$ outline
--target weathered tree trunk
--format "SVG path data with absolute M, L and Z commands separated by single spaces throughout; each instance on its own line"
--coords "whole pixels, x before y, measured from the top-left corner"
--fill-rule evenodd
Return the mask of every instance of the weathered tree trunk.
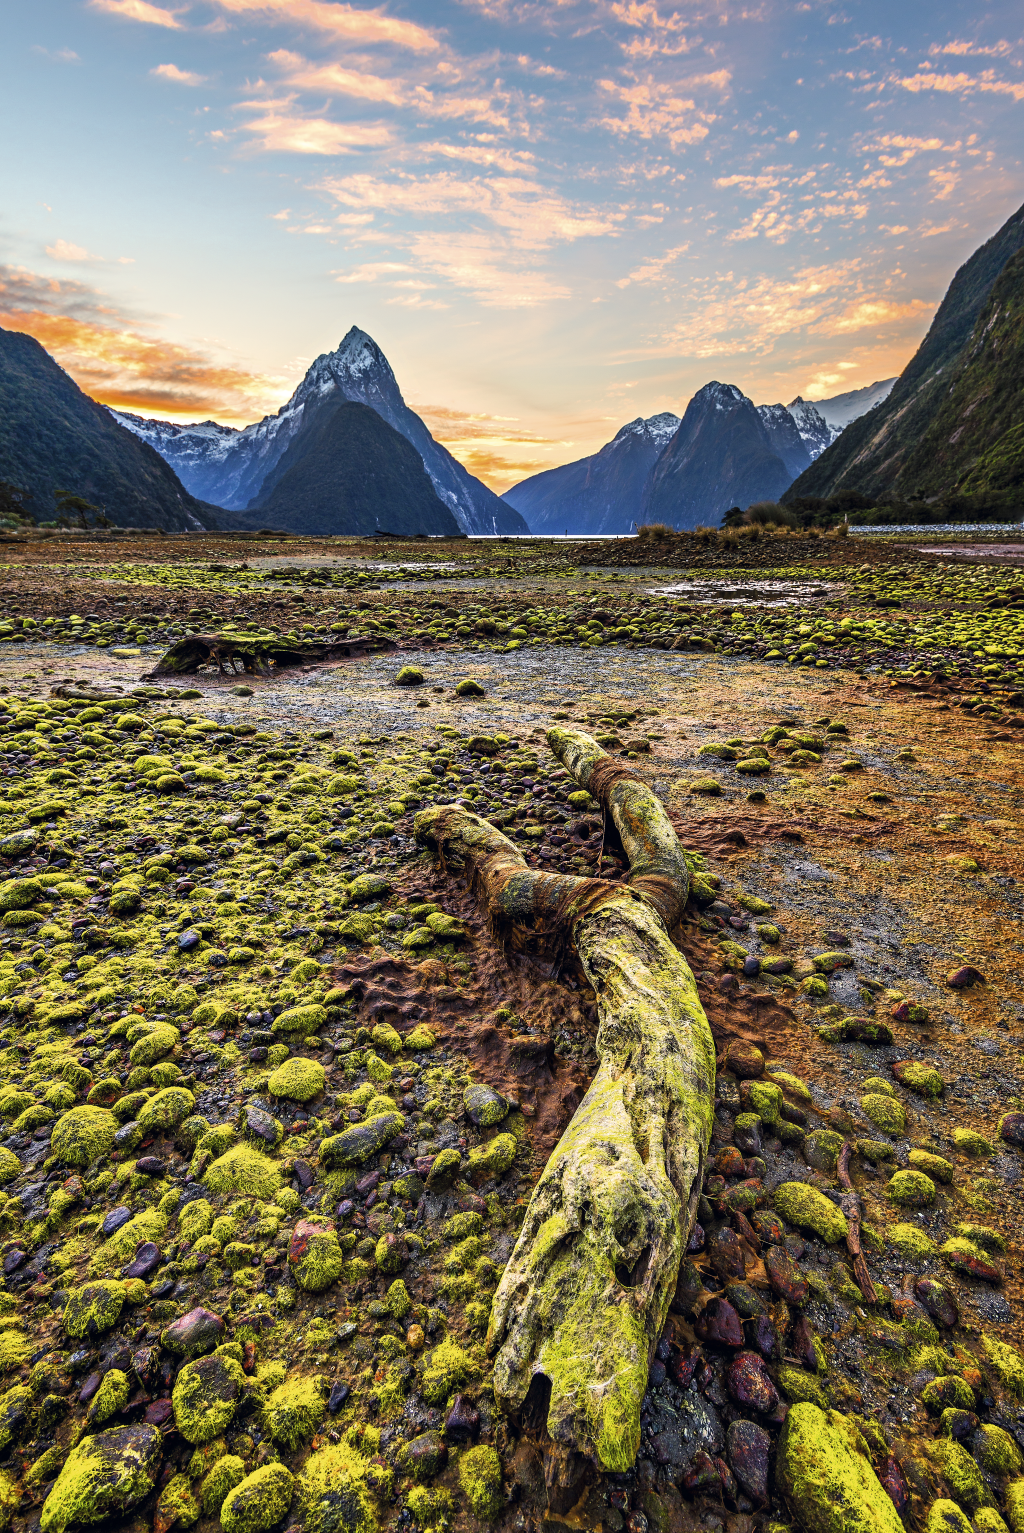
M 190 634 L 177 641 L 163 656 L 149 676 L 194 674 L 201 666 L 215 663 L 220 671 L 233 672 L 239 666 L 244 672 L 267 674 L 271 667 L 282 668 L 307 663 L 360 657 L 366 654 L 397 650 L 395 641 L 374 637 L 321 641 L 240 634 L 215 634 Z
M 417 837 L 463 860 L 494 921 L 512 923 L 521 935 L 568 937 L 597 996 L 599 1069 L 534 1190 L 521 1233 L 494 1297 L 488 1343 L 495 1355 L 495 1395 L 509 1409 L 540 1405 L 553 1441 L 620 1472 L 634 1463 L 640 1440 L 640 1413 L 651 1358 L 674 1291 L 682 1252 L 695 1216 L 713 1117 L 715 1050 L 691 971 L 667 934 L 687 899 L 686 866 L 680 845 L 656 796 L 587 736 L 555 729 L 547 739 L 557 755 L 610 812 L 631 863 L 629 886 L 531 871 L 514 845 L 486 822 L 462 810 L 433 809 L 417 816 Z

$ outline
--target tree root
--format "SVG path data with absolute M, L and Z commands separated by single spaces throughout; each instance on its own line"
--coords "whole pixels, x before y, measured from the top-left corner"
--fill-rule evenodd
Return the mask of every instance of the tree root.
M 555 1444 L 615 1472 L 631 1467 L 640 1445 L 640 1412 L 651 1358 L 674 1293 L 680 1261 L 696 1212 L 713 1119 L 715 1050 L 690 969 L 668 936 L 687 898 L 687 863 L 661 804 L 647 787 L 585 735 L 553 729 L 547 742 L 580 783 L 601 800 L 617 829 L 632 866 L 627 885 L 532 871 L 516 847 L 488 823 L 463 810 L 438 808 L 417 815 L 416 834 L 444 856 L 460 858 L 495 927 L 511 928 L 525 942 L 569 941 L 597 996 L 599 1067 L 586 1096 L 556 1147 L 534 1191 L 521 1232 L 494 1298 L 487 1345 L 495 1354 L 495 1396 L 507 1408 L 540 1417 Z
M 367 654 L 394 651 L 398 647 L 393 641 L 383 638 L 341 639 L 328 642 L 249 635 L 191 634 L 178 641 L 163 656 L 149 676 L 153 678 L 168 675 L 194 674 L 204 665 L 216 663 L 219 671 L 242 672 L 266 675 L 273 669 L 309 663 L 360 657 Z

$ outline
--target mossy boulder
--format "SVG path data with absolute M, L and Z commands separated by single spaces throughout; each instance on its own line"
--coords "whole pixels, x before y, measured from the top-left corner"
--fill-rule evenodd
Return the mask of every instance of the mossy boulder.
M 367 1483 L 369 1460 L 344 1441 L 337 1444 L 324 1446 L 306 1459 L 299 1478 L 299 1496 L 304 1516 L 305 1533 L 378 1533 L 380 1521 L 373 1495 Z
M 971 1522 L 957 1504 L 947 1498 L 939 1498 L 929 1509 L 925 1533 L 974 1533 Z
M 222 1194 L 237 1194 L 253 1197 L 265 1202 L 272 1202 L 282 1183 L 282 1172 L 274 1162 L 247 1144 L 240 1144 L 233 1147 L 209 1166 L 202 1179 L 211 1192 Z
M 322 1292 L 338 1279 L 343 1269 L 344 1259 L 335 1230 L 332 1226 L 301 1220 L 296 1223 L 289 1245 L 288 1259 L 297 1283 L 308 1292 Z
M 408 665 L 400 668 L 395 677 L 395 684 L 399 686 L 416 687 L 422 685 L 425 680 L 424 673 L 415 666 Z
M 316 1061 L 298 1057 L 291 1057 L 269 1076 L 266 1088 L 275 1096 L 302 1102 L 309 1101 L 323 1091 L 326 1079 L 324 1067 Z
M 1001 1385 L 1010 1393 L 1020 1399 L 1024 1399 L 1024 1357 L 1016 1348 L 984 1332 L 981 1340 L 986 1359 L 998 1378 Z M 1020 1481 L 1022 1495 L 1024 1495 L 1024 1481 Z M 1024 1512 L 1024 1501 L 1022 1501 L 1022 1512 Z M 1024 1516 L 1022 1516 L 1022 1527 L 1024 1527 Z
M 952 1183 L 955 1169 L 951 1163 L 944 1158 L 931 1152 L 915 1148 L 910 1151 L 908 1158 L 909 1166 L 914 1170 L 922 1172 L 935 1182 L 945 1185 Z
M 294 1452 L 311 1441 L 323 1420 L 326 1412 L 326 1399 L 322 1379 L 318 1376 L 288 1379 L 268 1396 L 262 1414 L 262 1426 L 275 1442 L 289 1451 Z
M 326 1170 L 337 1169 L 362 1163 L 381 1150 L 402 1131 L 405 1125 L 404 1117 L 396 1112 L 373 1116 L 323 1141 L 320 1147 L 320 1163 Z
M 245 1477 L 245 1468 L 244 1461 L 236 1455 L 227 1454 L 214 1463 L 198 1485 L 196 1495 L 202 1511 L 208 1516 L 217 1517 L 226 1497 Z
M 485 689 L 480 682 L 472 678 L 464 678 L 457 683 L 454 690 L 456 695 L 461 698 L 478 698 L 486 695 Z
M 879 1129 L 896 1137 L 906 1132 L 906 1113 L 901 1103 L 893 1096 L 879 1092 L 868 1092 L 861 1098 L 860 1105 L 867 1118 Z
M 934 1255 L 937 1250 L 936 1244 L 925 1232 L 915 1225 L 907 1223 L 898 1223 L 888 1233 L 889 1241 L 901 1254 L 909 1259 L 918 1260 Z
M 891 1179 L 885 1191 L 889 1201 L 901 1207 L 929 1207 L 936 1201 L 936 1187 L 930 1177 L 920 1171 L 907 1169 L 897 1171 Z
M 138 1122 L 145 1132 L 166 1131 L 177 1127 L 192 1114 L 195 1106 L 195 1099 L 192 1092 L 180 1086 L 170 1086 L 158 1092 L 145 1103 L 138 1115 Z
M 454 1341 L 449 1338 L 441 1342 L 427 1358 L 421 1382 L 421 1394 L 428 1405 L 441 1406 L 465 1383 L 473 1371 L 473 1364 L 468 1354 Z
M 902 1533 L 903 1525 L 893 1504 L 874 1471 L 868 1447 L 854 1420 L 835 1411 L 824 1412 L 812 1404 L 793 1404 L 782 1427 L 777 1449 L 776 1481 L 805 1533 Z
M 1005 1430 L 996 1425 L 982 1423 L 973 1445 L 975 1458 L 985 1473 L 997 1478 L 1007 1478 L 1018 1475 L 1024 1467 L 1024 1459 L 1016 1442 Z
M 63 1533 L 66 1528 L 79 1524 L 90 1524 L 123 1516 L 145 1498 L 155 1485 L 163 1454 L 163 1436 L 155 1426 L 132 1425 L 117 1428 L 85 1438 L 69 1454 L 42 1508 L 40 1525 L 41 1533 Z
M 70 1109 L 58 1119 L 51 1137 L 51 1155 L 60 1161 L 83 1168 L 108 1154 L 112 1148 L 119 1125 L 115 1115 L 106 1108 L 86 1105 Z
M 20 1175 L 23 1168 L 21 1163 L 13 1152 L 0 1146 L 0 1185 L 4 1185 Z
M 482 1521 L 494 1521 L 504 1505 L 500 1459 L 495 1449 L 487 1445 L 479 1445 L 468 1450 L 461 1455 L 458 1464 L 459 1483 L 475 1516 Z
M 512 1166 L 518 1146 L 514 1135 L 500 1134 L 471 1150 L 467 1162 L 466 1173 L 469 1179 L 477 1183 L 502 1176 Z
M 894 1062 L 892 1066 L 893 1073 L 903 1086 L 920 1095 L 933 1099 L 940 1097 L 944 1087 L 943 1079 L 937 1069 L 920 1061 L 904 1060 Z
M 126 1297 L 124 1283 L 119 1281 L 97 1281 L 73 1288 L 69 1296 L 63 1312 L 63 1324 L 68 1336 L 79 1339 L 113 1329 L 119 1319 Z
M 960 1443 L 946 1437 L 939 1437 L 926 1446 L 927 1457 L 945 1480 L 955 1502 L 970 1515 L 982 1507 L 995 1505 L 995 1500 L 987 1486 L 977 1463 Z
M 977 1132 L 967 1128 L 959 1127 L 954 1129 L 952 1138 L 954 1147 L 959 1153 L 978 1159 L 987 1158 L 995 1154 L 995 1148 L 990 1141 Z
M 294 1490 L 294 1478 L 284 1464 L 272 1463 L 263 1466 L 244 1478 L 225 1498 L 220 1511 L 221 1526 L 225 1533 L 265 1533 L 284 1517 L 291 1504 Z M 338 1524 L 338 1533 L 345 1526 L 343 1522 Z
M 239 1363 L 232 1357 L 217 1352 L 185 1364 L 179 1372 L 172 1394 L 176 1428 L 185 1440 L 193 1444 L 208 1443 L 221 1436 L 233 1420 L 245 1381 L 245 1376 Z
M 180 1041 L 180 1035 L 176 1029 L 166 1025 L 155 1025 L 135 1040 L 130 1050 L 129 1057 L 131 1064 L 149 1067 L 171 1054 Z
M 781 1184 L 774 1193 L 773 1206 L 780 1217 L 804 1230 L 808 1230 L 831 1245 L 846 1238 L 848 1226 L 841 1209 L 818 1190 L 803 1183 L 791 1182 Z
M 167 1216 L 157 1208 L 145 1208 L 125 1223 L 102 1245 L 97 1249 L 91 1263 L 91 1271 L 102 1273 L 112 1271 L 133 1257 L 139 1244 L 148 1241 L 160 1242 L 167 1231 Z
M 303 1037 L 316 1034 L 327 1022 L 326 1008 L 318 1004 L 309 1004 L 284 1010 L 275 1020 L 272 1026 L 273 1031 L 283 1033 L 293 1033 Z

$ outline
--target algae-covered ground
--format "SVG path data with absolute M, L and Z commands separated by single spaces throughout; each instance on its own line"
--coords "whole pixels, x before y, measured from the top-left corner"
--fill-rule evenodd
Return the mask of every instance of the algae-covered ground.
M 1002 549 L 961 561 L 955 545 L 855 538 L 693 538 L 594 545 L 446 543 L 417 546 L 215 538 L 42 540 L 6 546 L 0 635 L 0 1117 L 0 1527 L 309 1530 L 313 1533 L 552 1527 L 684 1533 L 700 1528 L 1024 1530 L 1024 1288 L 1020 1279 L 1024 1081 L 1021 895 L 1024 586 Z M 635 1468 L 609 1475 L 545 1439 L 541 1393 L 514 1419 L 495 1401 L 486 1338 L 491 1296 L 513 1248 L 533 1186 L 595 1071 L 595 998 L 570 961 L 552 970 L 497 937 L 455 869 L 433 865 L 413 837 L 417 808 L 462 802 L 504 828 L 536 867 L 622 878 L 622 848 L 544 743 L 555 721 L 587 731 L 655 788 L 702 874 L 675 938 L 692 966 L 719 1050 L 714 1139 L 695 1231 L 651 1369 Z M 278 671 L 148 678 L 165 649 L 188 631 L 388 638 L 387 652 Z M 874 1303 L 858 1288 L 846 1240 L 852 1210 L 836 1165 L 846 1143 Z

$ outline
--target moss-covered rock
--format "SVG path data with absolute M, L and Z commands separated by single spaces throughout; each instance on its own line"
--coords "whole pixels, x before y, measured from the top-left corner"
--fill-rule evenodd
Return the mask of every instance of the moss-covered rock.
M 101 1281 L 88 1283 L 71 1291 L 63 1312 L 63 1324 L 68 1335 L 76 1339 L 93 1336 L 113 1328 L 120 1316 L 126 1298 L 124 1282 L 116 1281 Z
M 290 1008 L 280 1013 L 273 1023 L 272 1030 L 280 1033 L 307 1036 L 316 1034 L 327 1022 L 326 1009 L 317 1003 Z
M 918 1094 L 933 1099 L 941 1096 L 944 1084 L 941 1076 L 935 1068 L 920 1061 L 904 1060 L 894 1062 L 892 1066 L 894 1075 L 904 1086 Z
M 790 1409 L 780 1435 L 777 1455 L 776 1480 L 806 1533 L 902 1533 L 903 1526 L 893 1504 L 874 1472 L 866 1443 L 853 1419 L 832 1411 L 825 1413 L 812 1404 L 796 1404 Z
M 208 1443 L 221 1436 L 233 1420 L 245 1380 L 245 1376 L 238 1362 L 232 1357 L 217 1352 L 185 1364 L 179 1373 L 171 1396 L 177 1429 L 186 1441 L 195 1444 Z
M 305 1103 L 323 1092 L 326 1077 L 324 1067 L 316 1061 L 293 1056 L 287 1060 L 268 1077 L 267 1087 L 272 1095 Z
M 809 1230 L 831 1245 L 846 1238 L 847 1222 L 841 1210 L 818 1190 L 803 1183 L 791 1182 L 782 1184 L 775 1191 L 773 1205 L 780 1217 L 804 1230 Z
M 922 1172 L 907 1169 L 896 1172 L 887 1186 L 886 1195 L 891 1202 L 902 1207 L 925 1207 L 933 1205 L 937 1196 L 934 1182 Z
M 176 1127 L 182 1123 L 192 1114 L 195 1104 L 195 1099 L 192 1092 L 182 1087 L 170 1086 L 158 1092 L 145 1103 L 138 1115 L 138 1121 L 144 1131 L 165 1131 Z
M 505 1133 L 497 1135 L 492 1139 L 471 1149 L 467 1162 L 466 1173 L 470 1180 L 477 1182 L 493 1179 L 501 1176 L 512 1166 L 518 1146 L 514 1135 Z
M 980 1427 L 974 1443 L 974 1456 L 985 1473 L 997 1478 L 1006 1478 L 1019 1475 L 1024 1467 L 1024 1459 L 1016 1442 L 1005 1430 L 996 1425 L 983 1423 Z
M 131 1047 L 129 1058 L 132 1065 L 152 1066 L 173 1052 L 181 1039 L 177 1029 L 167 1025 L 155 1025 L 136 1040 Z
M 71 1451 L 43 1506 L 40 1525 L 42 1533 L 63 1533 L 66 1528 L 79 1524 L 90 1524 L 124 1515 L 148 1495 L 156 1482 L 162 1457 L 163 1443 L 160 1430 L 148 1425 L 132 1425 L 117 1428 L 86 1438 Z
M 936 1244 L 925 1232 L 915 1225 L 907 1223 L 898 1223 L 888 1233 L 889 1242 L 904 1256 L 910 1259 L 922 1259 L 935 1254 L 937 1250 Z
M 878 1128 L 884 1132 L 896 1136 L 904 1134 L 906 1130 L 906 1113 L 901 1103 L 892 1096 L 879 1092 L 868 1092 L 861 1098 L 860 1105 L 867 1118 Z
M 272 1202 L 282 1183 L 282 1175 L 278 1166 L 258 1151 L 246 1144 L 238 1144 L 208 1166 L 203 1178 L 204 1183 L 212 1192 L 222 1194 L 237 1194 L 253 1197 L 265 1202 Z
M 299 1477 L 298 1490 L 306 1533 L 378 1533 L 379 1519 L 373 1495 L 367 1484 L 368 1461 L 346 1441 L 314 1451 L 307 1459 Z
M 971 1523 L 964 1513 L 954 1502 L 946 1498 L 942 1498 L 933 1503 L 929 1511 L 926 1526 L 926 1533 L 974 1533 Z
M 336 1135 L 322 1141 L 320 1148 L 320 1163 L 327 1171 L 362 1163 L 381 1150 L 403 1130 L 406 1120 L 399 1114 L 395 1112 L 380 1114 L 369 1118 Z
M 323 1420 L 326 1412 L 326 1400 L 321 1377 L 298 1377 L 284 1382 L 267 1397 L 262 1414 L 262 1425 L 276 1443 L 293 1452 L 311 1441 Z
M 108 1154 L 112 1148 L 119 1124 L 115 1116 L 107 1109 L 97 1106 L 80 1106 L 67 1111 L 57 1121 L 51 1137 L 51 1154 L 59 1160 L 83 1168 Z
M 930 1461 L 942 1476 L 949 1487 L 952 1497 L 963 1510 L 972 1513 L 984 1506 L 995 1506 L 995 1501 L 985 1482 L 977 1463 L 960 1443 L 948 1438 L 940 1437 L 927 1445 L 926 1453 Z
M 196 1497 L 203 1512 L 208 1516 L 218 1517 L 225 1498 L 245 1477 L 245 1462 L 236 1455 L 227 1454 L 215 1462 L 197 1486 Z
M 1004 1388 L 1019 1399 L 1024 1399 L 1024 1357 L 1016 1348 L 986 1333 L 982 1333 L 981 1342 L 987 1360 Z M 1024 1481 L 1021 1481 L 1022 1493 L 1024 1493 Z
M 473 1370 L 472 1362 L 468 1354 L 454 1341 L 449 1338 L 441 1342 L 427 1358 L 421 1382 L 421 1392 L 424 1399 L 429 1405 L 442 1406 L 469 1378 Z
M 301 1220 L 295 1226 L 290 1240 L 288 1259 L 296 1280 L 300 1287 L 310 1292 L 322 1292 L 338 1279 L 343 1270 L 344 1259 L 335 1230 L 332 1226 Z
M 462 1454 L 458 1464 L 459 1483 L 475 1516 L 483 1521 L 493 1521 L 502 1509 L 504 1502 L 500 1460 L 494 1448 L 486 1445 L 471 1448 Z
M 285 1515 L 291 1505 L 295 1482 L 291 1473 L 282 1463 L 271 1463 L 263 1466 L 244 1478 L 226 1497 L 220 1510 L 220 1520 L 224 1533 L 265 1533 Z
M 915 1148 L 910 1151 L 908 1158 L 909 1165 L 912 1169 L 923 1173 L 934 1182 L 946 1185 L 952 1183 L 955 1169 L 946 1159 L 931 1152 Z

